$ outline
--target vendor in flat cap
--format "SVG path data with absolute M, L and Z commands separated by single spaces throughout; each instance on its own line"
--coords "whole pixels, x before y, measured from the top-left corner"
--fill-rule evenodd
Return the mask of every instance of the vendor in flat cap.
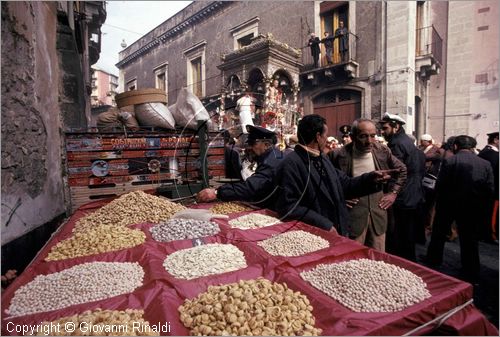
M 425 173 L 425 156 L 423 152 L 416 147 L 411 139 L 405 132 L 403 126 L 406 121 L 399 116 L 392 114 L 386 112 L 379 123 L 382 129 L 382 134 L 388 142 L 388 145 L 393 155 L 406 165 L 407 169 L 407 177 L 406 184 L 402 190 L 397 193 L 397 198 L 393 205 L 392 210 L 394 217 L 394 224 L 389 223 L 386 241 L 386 249 L 389 252 L 410 260 L 415 261 L 415 231 L 418 217 L 417 209 L 424 200 L 424 191 L 421 183 Z
M 351 135 L 351 126 L 349 125 L 342 125 L 339 129 L 340 133 L 342 134 L 341 138 L 341 142 L 344 146 L 352 142 Z
M 489 161 L 492 167 L 493 171 L 495 187 L 495 199 L 493 202 L 492 208 L 493 208 L 492 212 L 491 235 L 490 234 L 491 240 L 498 241 L 499 234 L 498 233 L 498 219 L 499 197 L 499 132 L 495 131 L 487 134 L 488 138 L 488 144 L 482 149 L 478 155 L 481 158 Z
M 244 201 L 253 203 L 257 206 L 263 208 L 273 208 L 276 188 L 274 183 L 274 179 L 277 167 L 283 158 L 283 154 L 274 147 L 277 142 L 277 137 L 275 133 L 259 126 L 247 125 L 246 128 L 248 132 L 247 144 L 254 153 L 257 166 L 255 173 L 244 181 L 235 183 L 230 183 L 223 185 L 216 189 L 210 188 L 205 189 L 198 193 L 197 197 L 197 201 L 202 202 L 209 202 L 218 199 L 224 201 Z

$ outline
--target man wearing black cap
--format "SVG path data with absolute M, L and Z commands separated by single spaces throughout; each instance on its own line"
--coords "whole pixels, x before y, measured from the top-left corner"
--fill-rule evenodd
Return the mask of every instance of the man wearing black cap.
M 491 212 L 492 216 L 490 235 L 492 240 L 498 241 L 498 219 L 499 197 L 499 133 L 497 130 L 496 132 L 488 133 L 488 143 L 481 151 L 478 155 L 479 157 L 489 161 L 492 167 L 494 176 L 495 188 L 494 200 L 492 204 L 492 208 L 493 208 Z M 486 238 L 488 241 L 489 237 Z
M 342 145 L 344 146 L 352 142 L 351 135 L 351 126 L 349 125 L 342 125 L 339 129 L 342 135 L 341 138 Z
M 424 190 L 422 184 L 422 180 L 425 174 L 425 156 L 423 152 L 416 147 L 411 139 L 405 132 L 403 126 L 406 122 L 400 117 L 386 112 L 380 122 L 383 134 L 393 155 L 405 164 L 407 168 L 407 179 L 406 184 L 400 192 L 396 192 L 397 196 L 396 200 L 392 207 L 393 223 L 389 222 L 389 226 L 387 234 L 387 243 L 386 247 L 387 251 L 412 261 L 416 261 L 415 250 L 416 237 L 415 232 L 416 221 L 418 218 L 418 210 L 424 200 Z
M 276 168 L 284 155 L 273 146 L 277 143 L 277 138 L 275 133 L 259 126 L 247 125 L 248 136 L 247 143 L 251 148 L 255 155 L 255 159 L 257 162 L 257 168 L 254 174 L 241 182 L 225 184 L 216 189 L 210 188 L 205 189 L 199 192 L 197 196 L 197 201 L 202 202 L 209 202 L 218 199 L 224 201 L 245 201 L 254 203 L 257 206 L 263 208 L 273 208 L 276 195 L 275 190 L 274 178 L 276 173 Z

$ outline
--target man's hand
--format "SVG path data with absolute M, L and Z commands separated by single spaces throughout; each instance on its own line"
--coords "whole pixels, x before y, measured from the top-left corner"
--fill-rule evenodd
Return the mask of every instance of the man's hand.
M 199 192 L 196 197 L 197 202 L 210 202 L 216 200 L 217 198 L 216 194 L 215 189 L 210 188 L 206 188 Z
M 346 200 L 346 206 L 351 209 L 359 202 L 359 199 L 349 199 L 351 200 Z
M 372 178 L 375 183 L 387 182 L 387 181 L 391 179 L 391 175 L 394 174 L 398 173 L 402 170 L 398 169 L 391 169 L 387 170 L 383 170 L 373 171 L 372 174 Z
M 392 206 L 392 205 L 395 201 L 397 197 L 397 194 L 391 192 L 391 193 L 384 194 L 379 203 L 379 206 L 380 208 L 385 210 Z

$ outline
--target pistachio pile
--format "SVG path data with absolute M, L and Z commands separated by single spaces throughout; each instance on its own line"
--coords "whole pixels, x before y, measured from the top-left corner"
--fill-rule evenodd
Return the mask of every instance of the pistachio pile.
M 83 217 L 77 221 L 74 231 L 80 231 L 100 225 L 113 226 L 126 226 L 143 222 L 149 222 L 156 223 L 168 220 L 176 213 L 184 209 L 184 206 L 174 203 L 164 198 L 157 197 L 146 193 L 142 191 L 135 191 L 123 195 L 102 207 L 96 211 Z
M 250 214 L 244 215 L 237 218 L 229 221 L 229 225 L 234 228 L 243 229 L 242 230 L 259 228 L 273 225 L 278 223 L 281 221 L 278 219 L 273 217 L 258 213 L 252 213 Z
M 132 334 L 138 336 L 157 336 L 160 334 L 149 327 L 149 321 L 145 321 L 143 317 L 144 311 L 135 309 L 117 310 L 103 310 L 99 308 L 93 311 L 87 310 L 80 314 L 63 317 L 55 321 L 49 322 L 43 322 L 38 330 L 36 335 L 41 336 L 46 336 L 49 330 L 51 335 L 58 336 L 70 336 L 101 335 L 127 336 Z M 76 328 L 72 331 L 68 331 L 65 324 L 71 322 L 75 324 L 71 326 Z M 50 328 L 51 325 L 61 327 L 58 329 Z
M 286 283 L 274 283 L 262 277 L 255 280 L 249 280 L 218 286 L 209 286 L 207 291 L 190 300 L 188 299 L 178 308 L 181 320 L 185 327 L 190 328 L 190 335 L 280 335 L 284 336 L 293 335 L 305 335 L 313 336 L 320 335 L 322 330 L 314 327 L 315 319 L 312 313 L 313 309 L 307 297 L 299 292 L 295 292 L 287 287 Z
M 409 271 L 400 267 L 380 261 L 365 259 L 359 259 L 333 264 L 321 264 L 309 271 L 305 271 L 300 274 L 303 279 L 309 282 L 316 288 L 322 291 L 353 311 L 358 312 L 393 312 L 402 310 L 412 305 L 420 302 L 431 296 L 426 287 L 426 283 L 421 278 Z
M 163 264 L 166 270 L 175 277 L 188 280 L 210 275 L 219 274 L 246 268 L 247 266 L 244 254 L 236 246 L 228 244 L 220 244 L 216 243 L 203 245 L 177 251 L 167 256 Z
M 188 239 L 199 238 L 214 235 L 220 232 L 219 226 L 216 223 L 205 221 L 190 219 L 175 218 L 159 224 L 149 229 L 152 235 L 152 236 L 156 241 L 165 242 Z
M 251 211 L 252 209 L 248 207 L 235 202 L 222 202 L 217 204 L 210 208 L 210 211 L 215 214 L 228 214 L 246 211 Z
M 19 316 L 64 308 L 72 305 L 100 300 L 131 292 L 143 284 L 144 271 L 138 263 L 122 262 L 91 262 L 77 265 L 59 272 L 46 275 L 38 275 L 30 282 L 16 290 L 6 314 L 14 316 Z
M 51 261 L 90 255 L 120 250 L 133 247 L 144 243 L 145 239 L 145 234 L 140 230 L 123 227 L 115 227 L 99 225 L 88 229 L 84 231 L 74 233 L 72 237 L 61 241 L 54 246 L 52 248 L 45 259 L 47 261 Z
M 268 253 L 275 256 L 285 256 L 289 257 L 294 256 L 300 256 L 322 249 L 329 247 L 329 242 L 326 240 L 316 235 L 300 230 L 295 230 L 282 233 L 265 240 L 257 243 L 260 246 Z

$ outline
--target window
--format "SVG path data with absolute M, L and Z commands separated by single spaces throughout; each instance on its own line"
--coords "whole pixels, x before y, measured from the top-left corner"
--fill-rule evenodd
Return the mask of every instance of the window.
M 231 34 L 232 32 L 234 43 L 234 50 L 237 50 L 241 48 L 250 44 L 253 38 L 255 38 L 258 34 L 258 24 L 260 19 L 257 16 L 230 29 Z
M 201 98 L 205 96 L 205 79 L 206 81 L 205 63 L 206 41 L 204 40 L 195 45 L 183 51 L 187 59 L 187 87 L 197 96 Z
M 126 85 L 127 91 L 137 90 L 137 79 L 135 78 L 136 79 L 129 80 Z
M 167 69 L 168 63 L 164 63 L 154 68 L 155 78 L 155 87 L 162 90 L 166 93 L 167 97 L 167 101 L 168 99 L 168 76 Z

